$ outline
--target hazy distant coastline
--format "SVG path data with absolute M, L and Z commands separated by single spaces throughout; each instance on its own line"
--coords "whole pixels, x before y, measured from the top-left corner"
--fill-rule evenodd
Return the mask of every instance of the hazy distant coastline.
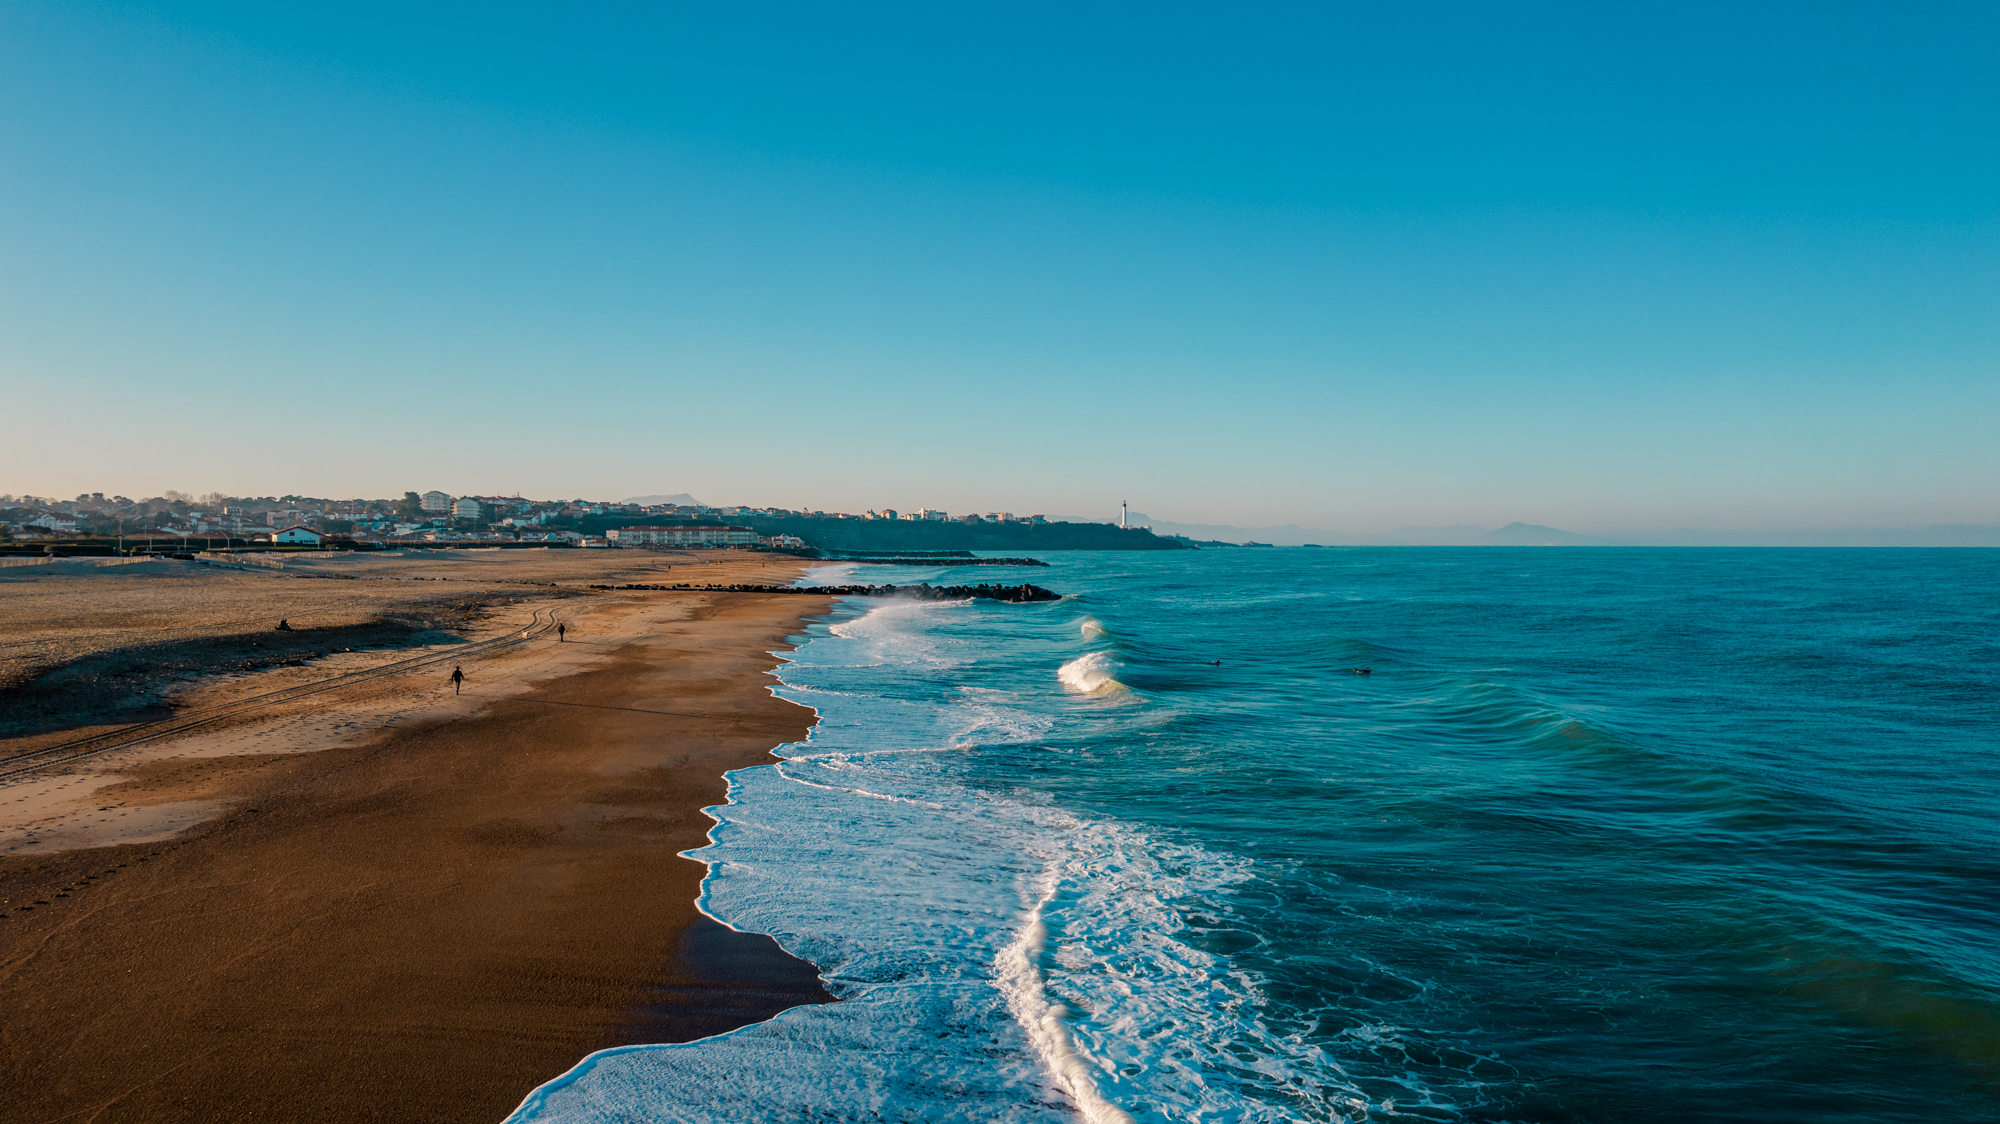
M 1363 534 L 1300 527 L 1296 524 L 1256 527 L 1175 523 L 1133 512 L 1132 524 L 1150 526 L 1157 535 L 1182 535 L 1199 541 L 1256 542 L 1275 546 L 1324 545 L 1478 546 L 1483 545 L 1658 546 L 1830 547 L 2000 547 L 2000 524 L 1946 524 L 1885 528 L 1838 528 L 1783 530 L 1724 530 L 1678 529 L 1673 531 L 1586 535 L 1546 526 L 1516 522 L 1496 529 L 1467 525 L 1401 528 L 1391 531 Z
M 639 495 L 620 501 L 405 491 L 400 498 L 192 495 L 172 490 L 147 500 L 93 491 L 67 501 L 50 496 L 0 494 L 0 553 L 185 553 L 201 549 L 380 549 L 402 546 L 640 546 L 667 543 L 860 553 L 915 550 L 980 551 L 1011 555 L 1060 550 L 1170 550 L 1247 546 L 2000 547 L 2000 524 L 1936 523 L 1921 526 L 1766 529 L 1684 529 L 1587 534 L 1540 524 L 1408 526 L 1386 531 L 1355 532 L 1287 524 L 1268 526 L 1181 523 L 1136 512 L 1084 516 L 878 508 L 859 513 L 702 502 L 687 493 Z

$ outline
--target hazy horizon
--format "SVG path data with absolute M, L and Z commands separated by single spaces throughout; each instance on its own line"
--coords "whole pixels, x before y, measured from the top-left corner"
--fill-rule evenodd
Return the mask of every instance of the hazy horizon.
M 1245 9 L 948 11 L 922 7 L 505 11 L 82 4 L 1 10 L 0 359 L 13 425 L 0 449 L 0 491 L 69 497 L 86 490 L 396 495 L 407 489 L 614 497 L 654 490 L 825 510 L 1114 511 L 1117 500 L 1191 524 L 1381 530 L 1526 522 L 1594 536 L 2000 523 L 1999 100 L 1986 52 L 2000 16 L 1979 8 L 1504 10 Z
M 1615 546 L 1700 545 L 1735 546 L 1959 546 L 2000 547 L 2000 524 L 1940 523 L 1875 526 L 1771 527 L 1761 528 L 1684 527 L 1649 530 L 1585 531 L 1515 520 L 1495 526 L 1477 524 L 1303 527 L 1295 523 L 1256 525 L 1175 521 L 1135 510 L 1081 514 L 1002 508 L 984 510 L 947 510 L 952 517 L 1001 511 L 1020 517 L 1041 516 L 1052 522 L 1118 522 L 1123 519 L 1165 535 L 1231 542 L 1254 542 L 1278 546 L 1319 545 L 1442 545 L 1533 544 Z M 724 508 L 785 506 L 753 500 L 712 501 L 679 492 L 613 497 L 524 494 L 526 499 L 543 502 L 576 499 L 608 504 L 676 504 Z M 792 509 L 853 516 L 888 507 L 905 514 L 929 505 L 881 505 Z M 412 488 L 379 495 L 322 495 L 310 497 L 331 502 L 390 500 Z M 166 498 L 95 489 L 108 498 L 115 495 L 138 502 Z M 259 494 L 252 489 L 239 498 L 255 501 L 309 493 Z M 475 489 L 457 495 L 492 496 L 514 494 Z M 0 491 L 0 506 L 25 498 Z M 33 499 L 66 502 L 62 495 L 30 495 Z M 173 489 L 182 498 L 193 494 Z

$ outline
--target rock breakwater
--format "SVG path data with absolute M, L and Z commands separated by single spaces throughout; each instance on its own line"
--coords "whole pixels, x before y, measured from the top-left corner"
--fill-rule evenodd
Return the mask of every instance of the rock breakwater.
M 729 592 L 891 597 L 938 601 L 946 600 L 983 599 L 1015 603 L 1059 601 L 1062 595 L 1048 589 L 1030 584 L 998 586 L 988 584 L 943 586 L 920 584 L 905 586 L 879 585 L 809 586 L 804 587 L 746 584 L 654 584 L 633 583 L 620 585 L 593 585 L 589 588 L 601 590 Z
M 993 566 L 1049 567 L 1048 563 L 1037 559 L 1024 557 L 1006 558 L 965 558 L 947 557 L 919 558 L 908 556 L 883 556 L 841 555 L 837 561 L 871 564 L 888 564 L 918 567 Z

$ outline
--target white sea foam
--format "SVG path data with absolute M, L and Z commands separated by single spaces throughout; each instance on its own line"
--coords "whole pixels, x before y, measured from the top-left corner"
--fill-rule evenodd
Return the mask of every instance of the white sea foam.
M 1077 693 L 1102 695 L 1125 691 L 1128 687 L 1116 678 L 1118 664 L 1107 652 L 1098 651 L 1085 654 L 1062 665 L 1057 672 L 1057 677 L 1064 686 Z
M 1101 638 L 1108 635 L 1108 629 L 1094 617 L 1085 616 L 1080 623 L 1080 629 L 1084 638 L 1088 640 Z
M 730 926 L 766 934 L 817 966 L 838 1004 L 794 1008 L 769 1021 L 698 1042 L 600 1052 L 528 1097 L 511 1121 L 993 1121 L 1023 1124 L 1215 1121 L 1350 1120 L 1367 1104 L 1319 1047 L 1264 1026 L 1259 980 L 1191 942 L 1190 919 L 1225 916 L 1231 894 L 1253 871 L 1246 860 L 1156 838 L 1129 825 L 1071 813 L 1036 795 L 964 783 L 964 763 L 985 752 L 1031 753 L 1053 719 L 1011 693 L 952 682 L 958 671 L 948 607 L 892 601 L 825 629 L 782 670 L 784 695 L 819 706 L 822 717 L 809 742 L 784 748 L 784 764 L 730 773 L 730 803 L 714 808 L 710 845 L 689 855 L 710 864 L 700 908 Z
M 850 562 L 836 562 L 811 566 L 794 584 L 797 587 L 813 587 L 858 584 L 855 576 L 861 564 Z
M 920 800 L 883 793 L 874 792 L 858 787 L 821 784 L 784 773 L 782 766 L 778 766 L 779 774 L 796 783 L 833 791 L 838 791 L 866 798 L 919 806 L 938 810 L 942 810 L 945 806 L 936 802 Z
M 860 617 L 836 623 L 828 630 L 836 638 L 861 642 L 855 646 L 863 663 L 846 666 L 879 666 L 889 663 L 908 668 L 943 669 L 967 666 L 972 660 L 964 641 L 943 632 L 934 632 L 921 626 L 935 617 L 941 607 L 957 604 L 888 598 L 871 601 L 873 608 Z
M 1070 1013 L 1066 1007 L 1050 998 L 1041 964 L 1047 952 L 1048 930 L 1042 915 L 1057 893 L 1058 882 L 1052 869 L 1037 880 L 1040 896 L 1027 914 L 1016 938 L 995 958 L 995 982 L 1044 1064 L 1061 1082 L 1085 1119 L 1093 1124 L 1133 1124 L 1134 1117 L 1103 1097 L 1091 1062 L 1079 1053 L 1065 1020 Z

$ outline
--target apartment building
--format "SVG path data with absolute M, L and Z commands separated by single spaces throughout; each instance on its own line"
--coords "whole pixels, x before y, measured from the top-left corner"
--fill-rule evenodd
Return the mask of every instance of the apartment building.
M 645 545 L 654 546 L 702 547 L 757 545 L 763 541 L 756 531 L 746 527 L 722 525 L 682 525 L 678 526 L 637 526 L 613 529 L 607 532 L 607 539 L 621 546 Z

